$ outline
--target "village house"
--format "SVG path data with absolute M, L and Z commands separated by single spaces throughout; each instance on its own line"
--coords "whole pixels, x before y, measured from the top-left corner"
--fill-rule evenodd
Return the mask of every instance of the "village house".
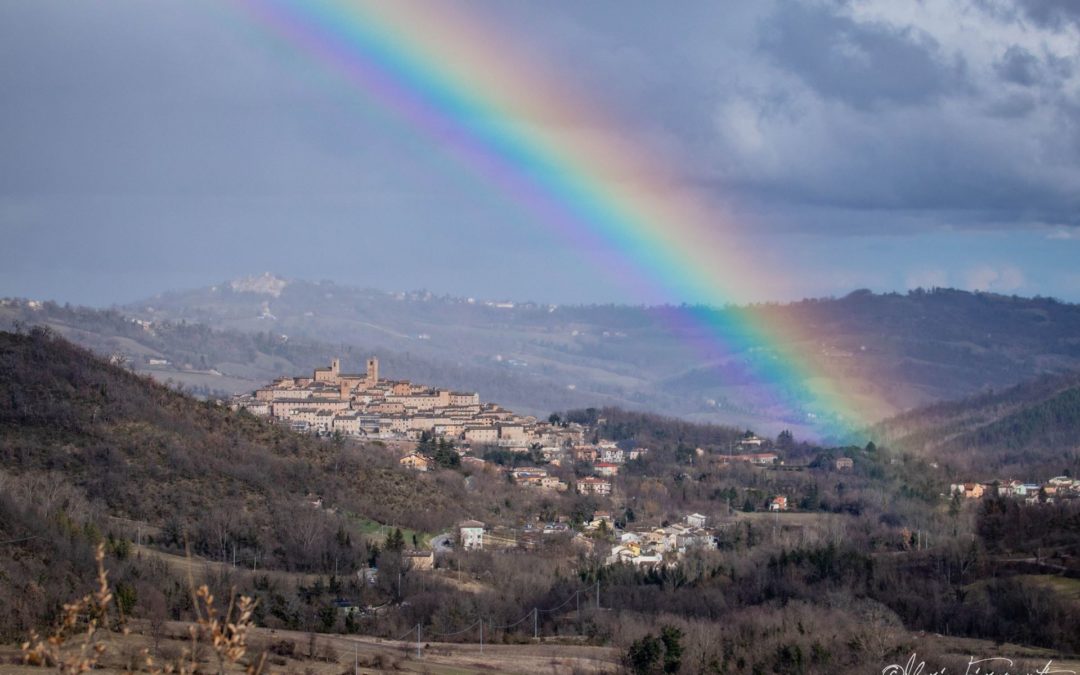
M 433 468 L 433 461 L 415 452 L 400 458 L 399 463 L 402 466 L 413 470 L 426 472 Z
M 623 464 L 626 460 L 626 454 L 622 449 L 616 448 L 606 448 L 602 449 L 601 454 L 602 461 L 605 463 L 616 464 Z
M 333 418 L 332 427 L 332 431 L 347 435 L 359 435 L 361 431 L 360 418 L 360 414 L 356 412 L 341 414 L 337 415 Z
M 409 569 L 422 571 L 434 569 L 434 552 L 430 550 L 404 550 L 402 554 L 403 561 Z
M 464 440 L 469 443 L 482 444 L 494 444 L 498 442 L 498 429 L 492 426 L 483 426 L 479 427 L 466 427 L 464 433 Z
M 462 547 L 466 550 L 483 549 L 484 537 L 484 523 L 474 520 L 468 520 L 461 523 L 459 528 Z
M 1022 483 L 1016 491 L 1016 496 L 1027 497 L 1037 495 L 1039 491 L 1040 487 L 1038 484 L 1028 483 Z
M 958 494 L 962 497 L 968 499 L 979 499 L 983 497 L 985 490 L 984 486 L 979 483 L 963 483 L 959 484 L 950 484 L 950 495 L 954 494 Z
M 691 549 L 704 549 L 713 550 L 717 548 L 716 538 L 712 532 L 703 528 L 691 527 L 681 529 L 675 533 L 675 549 L 680 555 L 685 553 Z
M 586 462 L 591 463 L 597 460 L 599 456 L 599 451 L 597 448 L 590 446 L 576 446 L 571 450 L 574 460 L 577 462 Z
M 597 474 L 601 476 L 609 477 L 617 475 L 619 471 L 619 466 L 620 465 L 608 462 L 599 462 L 594 465 Z
M 707 520 L 707 516 L 697 513 L 693 513 L 686 516 L 686 525 L 692 528 L 704 528 Z
M 771 500 L 769 504 L 769 511 L 788 511 L 788 500 L 786 496 L 778 495 Z
M 854 463 L 853 459 L 848 457 L 840 457 L 835 460 L 835 466 L 836 470 L 841 471 L 849 471 L 853 469 Z
M 608 511 L 596 511 L 593 516 L 592 520 L 586 524 L 586 529 L 591 530 L 598 530 L 602 526 L 610 532 L 614 526 L 614 521 L 610 512 Z
M 568 484 L 554 476 L 543 476 L 539 482 L 539 487 L 560 492 L 566 491 L 568 488 Z
M 612 485 L 610 481 L 595 477 L 585 477 L 578 479 L 576 487 L 579 494 L 591 494 L 603 496 L 611 495 Z

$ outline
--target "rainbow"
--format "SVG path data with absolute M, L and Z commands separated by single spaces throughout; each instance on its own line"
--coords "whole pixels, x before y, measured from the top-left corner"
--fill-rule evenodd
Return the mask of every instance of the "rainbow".
M 250 15 L 290 45 L 324 63 L 435 142 L 451 148 L 474 169 L 584 251 L 599 253 L 627 286 L 642 298 L 684 298 L 697 304 L 668 310 L 669 318 L 680 333 L 705 334 L 724 352 L 749 359 L 750 369 L 794 421 L 816 429 L 821 436 L 838 436 L 873 420 L 866 413 L 866 402 L 842 391 L 812 365 L 821 342 L 805 328 L 775 312 L 716 307 L 735 304 L 762 277 L 731 219 L 701 194 L 687 188 L 658 153 L 638 142 L 617 119 L 516 49 L 505 26 L 491 26 L 485 18 L 466 13 L 461 3 L 333 0 L 236 0 Z

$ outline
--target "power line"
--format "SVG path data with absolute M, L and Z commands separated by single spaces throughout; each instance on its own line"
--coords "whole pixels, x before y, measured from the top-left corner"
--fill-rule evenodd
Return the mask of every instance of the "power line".
M 557 611 L 563 607 L 564 607 L 577 598 L 579 591 L 575 591 L 574 594 L 569 597 L 561 604 L 549 609 L 539 609 L 538 611 L 545 613 L 549 613 Z
M 531 610 L 519 620 L 509 624 L 503 625 L 499 625 L 489 624 L 489 629 L 505 629 L 514 627 L 522 623 L 526 620 L 532 616 L 533 612 Z
M 463 634 L 470 631 L 481 623 L 483 619 L 480 619 L 462 630 L 446 633 L 441 633 L 430 631 L 428 632 L 429 637 L 451 637 Z

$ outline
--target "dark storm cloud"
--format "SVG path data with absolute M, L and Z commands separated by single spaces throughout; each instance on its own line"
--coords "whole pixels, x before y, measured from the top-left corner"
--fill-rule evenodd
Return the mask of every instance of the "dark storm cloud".
M 911 104 L 926 103 L 964 85 L 964 63 L 962 59 L 945 55 L 935 40 L 911 27 L 899 27 L 878 23 L 860 23 L 840 13 L 841 5 L 809 5 L 790 1 L 781 3 L 774 16 L 763 25 L 761 32 L 761 48 L 778 64 L 797 75 L 813 88 L 825 96 L 838 99 L 856 107 L 865 108 L 888 104 Z

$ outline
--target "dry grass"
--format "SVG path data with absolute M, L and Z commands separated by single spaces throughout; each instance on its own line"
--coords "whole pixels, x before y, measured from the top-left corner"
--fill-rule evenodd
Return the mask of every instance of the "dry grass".
M 261 675 L 268 672 L 304 673 L 308 675 L 338 675 L 356 665 L 360 672 L 385 672 L 389 670 L 443 674 L 552 672 L 558 674 L 615 672 L 618 668 L 618 653 L 615 649 L 550 643 L 519 645 L 490 645 L 420 642 L 420 658 L 416 658 L 416 641 L 396 641 L 367 637 L 320 634 L 255 628 L 253 624 L 254 601 L 244 596 L 231 598 L 224 612 L 217 610 L 216 601 L 205 584 L 197 587 L 191 582 L 195 622 L 169 622 L 157 629 L 162 635 L 149 636 L 153 631 L 148 622 L 130 622 L 119 612 L 104 564 L 104 546 L 97 547 L 98 580 L 96 591 L 65 605 L 60 622 L 46 638 L 34 632 L 18 651 L 0 649 L 0 663 L 5 673 L 40 673 L 43 667 L 68 675 L 93 671 L 99 673 L 148 673 L 152 675 L 192 675 L 202 673 Z
M 124 663 L 120 672 L 145 672 L 154 675 L 191 675 L 208 672 L 203 663 L 212 663 L 220 675 L 238 668 L 248 675 L 258 675 L 264 672 L 266 653 L 256 660 L 244 661 L 247 650 L 247 637 L 253 623 L 254 600 L 246 596 L 232 597 L 224 614 L 217 610 L 214 598 L 206 585 L 193 588 L 195 621 L 188 626 L 188 638 L 177 656 L 170 658 L 156 658 L 144 647 L 135 659 L 129 651 L 116 650 Z M 105 546 L 99 543 L 96 553 L 98 587 L 95 591 L 64 605 L 60 620 L 48 638 L 32 632 L 28 641 L 20 646 L 24 665 L 51 668 L 65 675 L 74 675 L 100 669 L 109 655 L 110 645 L 115 648 L 117 641 L 111 637 L 131 635 L 125 619 L 116 603 L 104 563 Z

